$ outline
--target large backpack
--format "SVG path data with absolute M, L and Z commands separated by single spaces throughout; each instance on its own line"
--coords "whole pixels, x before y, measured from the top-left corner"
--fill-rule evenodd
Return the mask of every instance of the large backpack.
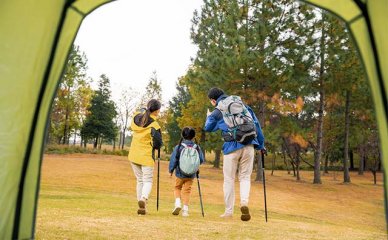
M 179 156 L 178 162 L 178 166 L 180 171 L 183 175 L 190 176 L 194 174 L 198 171 L 200 165 L 199 150 L 197 145 L 195 143 L 192 147 L 184 143 L 181 143 L 181 146 L 183 146 L 180 151 L 180 155 L 178 150 L 178 152 Z M 179 151 L 180 147 L 179 145 L 178 149 Z
M 251 142 L 251 141 L 257 137 L 255 124 L 252 116 L 244 104 L 239 96 L 232 95 L 222 100 L 218 103 L 217 107 L 221 112 L 223 116 L 223 120 L 228 127 L 228 132 L 222 134 L 225 141 L 236 141 L 245 145 Z

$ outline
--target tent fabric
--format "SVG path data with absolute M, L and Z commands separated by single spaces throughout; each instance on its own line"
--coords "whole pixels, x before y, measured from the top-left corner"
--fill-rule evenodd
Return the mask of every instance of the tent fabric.
M 34 239 L 34 231 L 39 185 L 43 143 L 51 105 L 72 43 L 84 17 L 101 5 L 110 2 L 110 0 L 1 0 L 0 6 L 0 142 L 0 239 Z M 335 14 L 346 22 L 360 52 L 368 77 L 374 99 L 381 143 L 384 174 L 387 174 L 388 158 L 388 132 L 387 128 L 388 116 L 387 102 L 388 86 L 388 31 L 386 23 L 388 19 L 388 0 L 304 0 Z M 385 178 L 385 191 L 387 188 L 387 178 Z M 387 201 L 384 202 L 387 210 Z
M 98 7 L 110 1 L 106 0 L 42 0 L 38 1 L 28 0 L 1 0 L 0 6 L 0 126 L 0 239 L 33 239 L 42 155 L 43 142 L 46 130 L 47 121 L 54 96 L 70 49 L 83 18 Z
M 388 171 L 388 90 L 388 29 L 387 25 L 388 19 L 388 0 L 329 0 L 303 0 L 303 1 L 324 9 L 334 14 L 345 22 L 359 51 L 366 72 L 375 106 L 376 114 L 376 118 L 378 125 L 380 141 L 380 146 L 382 154 L 381 158 L 383 167 L 384 175 L 387 176 Z M 388 205 L 387 201 L 388 197 L 388 178 L 384 177 L 384 190 L 386 218 L 388 218 Z

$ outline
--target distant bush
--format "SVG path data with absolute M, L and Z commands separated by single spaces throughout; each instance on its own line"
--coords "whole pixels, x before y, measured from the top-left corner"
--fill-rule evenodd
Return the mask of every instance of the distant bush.
M 127 156 L 128 154 L 128 150 L 124 149 L 119 149 L 112 151 L 114 150 L 102 149 L 86 148 L 78 146 L 57 145 L 47 145 L 45 149 L 45 153 L 48 154 L 67 154 L 78 153 L 93 154 L 114 155 L 123 156 Z

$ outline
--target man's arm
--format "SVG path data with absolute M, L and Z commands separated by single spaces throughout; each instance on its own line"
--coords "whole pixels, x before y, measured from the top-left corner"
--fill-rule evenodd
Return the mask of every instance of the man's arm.
M 247 106 L 248 110 L 252 116 L 254 122 L 256 127 L 256 131 L 257 137 L 256 137 L 259 144 L 258 149 L 261 150 L 265 148 L 264 143 L 264 136 L 261 128 L 260 123 L 257 118 L 255 114 L 251 108 Z
M 218 125 L 218 121 L 222 119 L 222 114 L 220 110 L 216 108 L 212 113 L 208 116 L 207 117 L 205 124 L 204 130 L 208 132 L 213 132 L 218 130 L 219 129 Z

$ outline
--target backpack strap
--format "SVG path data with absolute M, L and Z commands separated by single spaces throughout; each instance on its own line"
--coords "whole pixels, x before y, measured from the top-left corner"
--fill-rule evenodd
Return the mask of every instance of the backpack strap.
M 181 145 L 184 147 L 188 147 L 188 145 L 182 142 Z

